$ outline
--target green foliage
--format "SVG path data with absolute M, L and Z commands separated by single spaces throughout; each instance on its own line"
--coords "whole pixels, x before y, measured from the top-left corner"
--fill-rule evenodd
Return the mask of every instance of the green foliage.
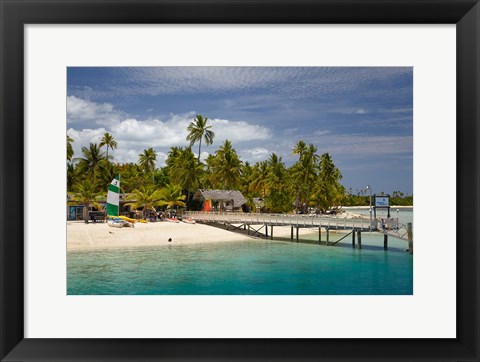
M 67 161 L 71 161 L 74 154 L 74 152 L 72 144 L 74 141 L 75 140 L 67 135 Z
M 103 136 L 99 145 L 92 143 L 87 147 L 82 147 L 82 158 L 73 158 L 72 138 L 67 135 L 67 188 L 72 201 L 93 205 L 100 195 L 105 195 L 108 185 L 117 173 L 121 175 L 121 193 L 131 193 L 129 203 L 134 208 L 142 208 L 144 212 L 160 206 L 172 208 L 189 206 L 199 208 L 191 197 L 197 189 L 240 190 L 248 202 L 244 206 L 244 211 L 256 211 L 254 199 L 261 198 L 265 201 L 261 211 L 282 213 L 291 212 L 309 212 L 313 209 L 322 212 L 341 206 L 369 206 L 369 196 L 365 190 L 347 192 L 341 183 L 342 175 L 329 153 L 317 154 L 317 147 L 299 140 L 292 149 L 292 153 L 299 156 L 297 161 L 288 169 L 278 154 L 272 153 L 268 159 L 254 164 L 243 162 L 230 141 L 226 140 L 214 153 L 209 155 L 203 164 L 199 157 L 195 157 L 191 147 L 198 142 L 200 156 L 202 139 L 208 144 L 212 144 L 215 134 L 207 123 L 208 119 L 198 114 L 188 127 L 187 139 L 190 143 L 185 147 L 171 147 L 166 160 L 166 167 L 156 168 L 157 152 L 152 148 L 145 149 L 139 156 L 138 163 L 117 164 L 109 161 L 108 150 L 117 148 L 118 144 L 110 133 L 106 132 Z M 408 206 L 413 205 L 413 197 L 395 190 L 390 200 L 391 205 Z M 102 150 L 102 146 L 107 146 L 107 155 Z
M 82 153 L 84 157 L 73 159 L 78 162 L 79 172 L 83 174 L 88 174 L 93 185 L 96 181 L 96 173 L 99 166 L 102 162 L 107 160 L 104 152 L 103 153 L 98 145 L 94 143 L 90 143 L 88 148 L 86 147 L 82 147 Z
M 99 147 L 107 146 L 106 157 L 108 159 L 109 159 L 109 155 L 108 154 L 109 148 L 114 149 L 115 149 L 118 147 L 118 143 L 114 140 L 114 138 L 110 133 L 106 132 L 103 136 L 100 142 Z
M 205 139 L 206 145 L 212 145 L 215 134 L 211 129 L 212 126 L 207 126 L 208 118 L 203 118 L 202 115 L 197 115 L 195 119 L 190 123 L 187 129 L 189 133 L 185 140 L 190 141 L 190 148 L 194 143 L 199 142 L 198 163 L 200 163 L 201 145 L 202 139 Z
M 98 185 L 92 182 L 88 179 L 86 179 L 81 182 L 79 182 L 73 185 L 73 191 L 68 193 L 69 199 L 68 204 L 79 204 L 84 205 L 84 220 L 88 219 L 88 208 L 92 206 L 98 209 L 103 209 L 99 203 L 100 199 L 104 199 L 105 197 L 106 191 L 102 192 L 98 190 Z
M 141 188 L 133 190 L 131 194 L 127 197 L 128 203 L 127 201 L 126 205 L 131 205 L 131 209 L 136 209 L 143 208 L 143 213 L 142 217 L 146 219 L 146 211 L 148 210 L 155 211 L 155 206 L 161 206 L 163 198 L 161 191 L 150 186 L 142 186 Z

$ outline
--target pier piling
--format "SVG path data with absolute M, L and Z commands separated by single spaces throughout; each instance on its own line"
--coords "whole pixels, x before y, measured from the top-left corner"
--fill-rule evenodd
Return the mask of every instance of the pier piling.
M 329 243 L 329 229 L 327 226 L 326 231 L 326 244 L 328 247 Z
M 355 234 L 356 230 L 354 229 L 352 232 L 352 247 L 355 247 Z
M 271 225 L 270 239 L 273 240 L 273 225 Z
M 361 230 L 359 230 L 358 233 L 358 247 L 361 248 Z
M 294 227 L 292 226 L 291 226 L 291 240 L 293 240 L 294 233 L 293 229 L 294 231 Z
M 384 234 L 384 249 L 387 249 L 388 247 L 388 235 L 386 234 Z
M 320 245 L 321 243 L 321 225 L 319 228 L 319 239 L 318 240 Z
M 297 225 L 296 230 L 296 242 L 300 241 L 299 240 L 299 228 Z
M 407 223 L 407 229 L 408 241 L 408 245 L 409 249 L 408 250 L 410 254 L 413 254 L 413 234 L 412 223 Z

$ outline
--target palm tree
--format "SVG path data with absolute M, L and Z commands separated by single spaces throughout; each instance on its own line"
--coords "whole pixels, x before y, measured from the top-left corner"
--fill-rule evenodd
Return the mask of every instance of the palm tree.
M 249 191 L 256 193 L 263 197 L 267 196 L 267 180 L 269 172 L 269 168 L 267 162 L 268 161 L 264 161 L 259 163 L 257 162 L 254 166 L 254 171 L 252 177 L 252 181 L 249 187 Z
M 108 159 L 109 158 L 108 154 L 109 148 L 114 149 L 116 149 L 118 145 L 118 144 L 110 133 L 106 132 L 103 136 L 100 142 L 99 147 L 101 147 L 105 145 L 107 146 L 106 158 Z
M 172 185 L 168 184 L 166 187 L 160 190 L 161 199 L 159 203 L 160 207 L 165 205 L 169 208 L 173 208 L 178 206 L 181 207 L 185 207 L 185 201 L 186 196 L 182 194 L 182 190 L 180 186 L 176 185 Z
M 301 158 L 303 154 L 306 150 L 306 144 L 303 140 L 299 140 L 301 141 L 298 141 L 296 145 L 295 145 L 293 150 L 293 154 L 299 154 L 300 158 Z
M 314 198 L 317 204 L 323 212 L 334 206 L 336 206 L 341 202 L 342 198 L 345 193 L 345 188 L 338 182 L 341 180 L 342 176 L 338 168 L 335 166 L 331 157 L 328 153 L 323 153 L 320 159 L 320 164 L 319 183 L 315 186 Z
M 189 133 L 185 140 L 190 141 L 190 146 L 193 146 L 194 143 L 199 142 L 198 163 L 200 163 L 201 145 L 203 137 L 207 145 L 212 145 L 215 133 L 209 129 L 213 126 L 207 126 L 207 122 L 208 118 L 204 118 L 200 115 L 197 115 L 195 119 L 191 122 L 187 129 Z
M 179 151 L 169 170 L 171 182 L 180 186 L 183 190 L 187 190 L 187 202 L 190 198 L 190 192 L 199 188 L 201 181 L 200 182 L 203 172 L 203 164 L 198 163 L 190 147 L 186 149 Z
M 119 174 L 119 169 L 117 165 L 113 163 L 107 162 L 102 162 L 99 166 L 97 176 L 99 185 L 103 190 L 107 190 L 108 186 L 112 181 L 115 177 L 115 176 Z
M 128 193 L 132 191 L 141 187 L 144 183 L 144 176 L 141 171 L 140 166 L 134 163 L 126 163 L 118 166 L 119 172 L 122 176 L 121 188 L 123 193 Z
M 150 148 L 144 150 L 142 154 L 139 154 L 139 164 L 143 171 L 148 174 L 150 171 L 152 174 L 152 186 L 154 183 L 154 178 L 155 162 L 157 157 L 157 153 L 154 149 L 150 147 Z
M 104 198 L 106 192 L 98 192 L 97 189 L 98 185 L 91 182 L 87 179 L 74 185 L 73 192 L 67 194 L 71 197 L 68 204 L 80 204 L 84 206 L 83 213 L 84 220 L 88 220 L 88 212 L 90 205 L 98 209 L 102 209 L 102 207 L 98 202 L 100 198 Z
M 278 212 L 291 211 L 293 199 L 291 196 L 292 193 L 289 186 L 290 182 L 289 175 L 281 157 L 280 157 L 274 153 L 272 153 L 266 162 L 268 170 L 268 173 L 265 182 L 265 188 L 268 190 L 268 194 L 265 198 L 265 208 L 271 212 Z
M 317 149 L 312 143 L 307 147 L 303 147 L 301 151 L 297 152 L 300 156 L 299 160 L 292 168 L 292 176 L 297 186 L 297 192 L 296 207 L 298 210 L 303 190 L 303 202 L 305 209 L 308 209 L 309 202 L 309 198 L 312 187 L 316 180 L 319 167 L 318 166 L 318 161 L 319 157 L 316 153 Z
M 74 139 L 67 135 L 67 161 L 71 161 L 74 154 L 74 152 L 72 144 L 74 141 Z
M 162 196 L 161 190 L 156 190 L 152 187 L 141 187 L 141 188 L 133 190 L 131 194 L 125 199 L 131 201 L 124 203 L 127 205 L 131 205 L 132 209 L 143 208 L 142 214 L 142 218 L 145 219 L 147 210 L 151 210 L 155 212 L 155 206 L 160 206 L 163 195 Z
M 91 184 L 95 183 L 95 173 L 98 167 L 102 161 L 106 160 L 105 154 L 100 150 L 99 146 L 95 143 L 90 143 L 89 147 L 82 147 L 82 152 L 85 157 L 74 159 L 79 161 L 79 164 L 78 164 L 80 172 L 87 173 L 91 175 Z
M 213 176 L 221 181 L 220 182 L 223 189 L 227 190 L 236 188 L 240 185 L 241 171 L 241 167 L 242 163 L 238 156 L 236 152 L 232 147 L 230 140 L 225 140 L 224 144 L 216 152 L 216 160 L 213 165 Z

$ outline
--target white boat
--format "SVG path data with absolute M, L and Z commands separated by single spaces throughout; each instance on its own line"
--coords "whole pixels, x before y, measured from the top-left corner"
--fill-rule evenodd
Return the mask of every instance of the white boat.
M 179 223 L 180 221 L 176 218 L 166 218 L 165 220 L 169 222 L 175 223 Z
M 124 227 L 134 227 L 134 224 L 130 222 L 121 219 L 115 218 L 117 219 L 109 219 L 107 222 L 107 224 L 111 227 L 121 228 Z

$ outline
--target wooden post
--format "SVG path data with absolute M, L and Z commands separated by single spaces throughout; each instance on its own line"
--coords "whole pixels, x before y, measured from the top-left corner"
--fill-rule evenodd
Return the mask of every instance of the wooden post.
M 268 226 L 269 225 L 265 224 L 265 234 L 268 238 Z
M 359 230 L 358 233 L 358 247 L 361 248 L 361 230 Z
M 319 244 L 321 244 L 321 225 L 319 228 Z
M 297 225 L 296 230 L 296 242 L 300 241 L 299 240 L 299 228 Z
M 247 231 L 247 235 L 250 235 L 250 225 L 248 225 Z
M 273 225 L 271 225 L 270 239 L 273 240 Z
M 291 226 L 291 240 L 293 240 L 294 233 L 293 229 L 294 231 L 294 227 L 292 226 Z
M 244 226 L 244 230 L 246 230 L 246 221 L 243 226 Z
M 356 231 L 354 228 L 352 231 L 352 247 L 355 247 L 355 235 Z
M 408 250 L 410 254 L 413 254 L 413 232 L 412 223 L 407 223 L 407 227 L 408 243 L 409 248 Z
M 329 228 L 326 228 L 326 244 L 328 247 L 329 243 Z
M 387 249 L 388 245 L 388 234 L 384 234 L 384 249 Z

